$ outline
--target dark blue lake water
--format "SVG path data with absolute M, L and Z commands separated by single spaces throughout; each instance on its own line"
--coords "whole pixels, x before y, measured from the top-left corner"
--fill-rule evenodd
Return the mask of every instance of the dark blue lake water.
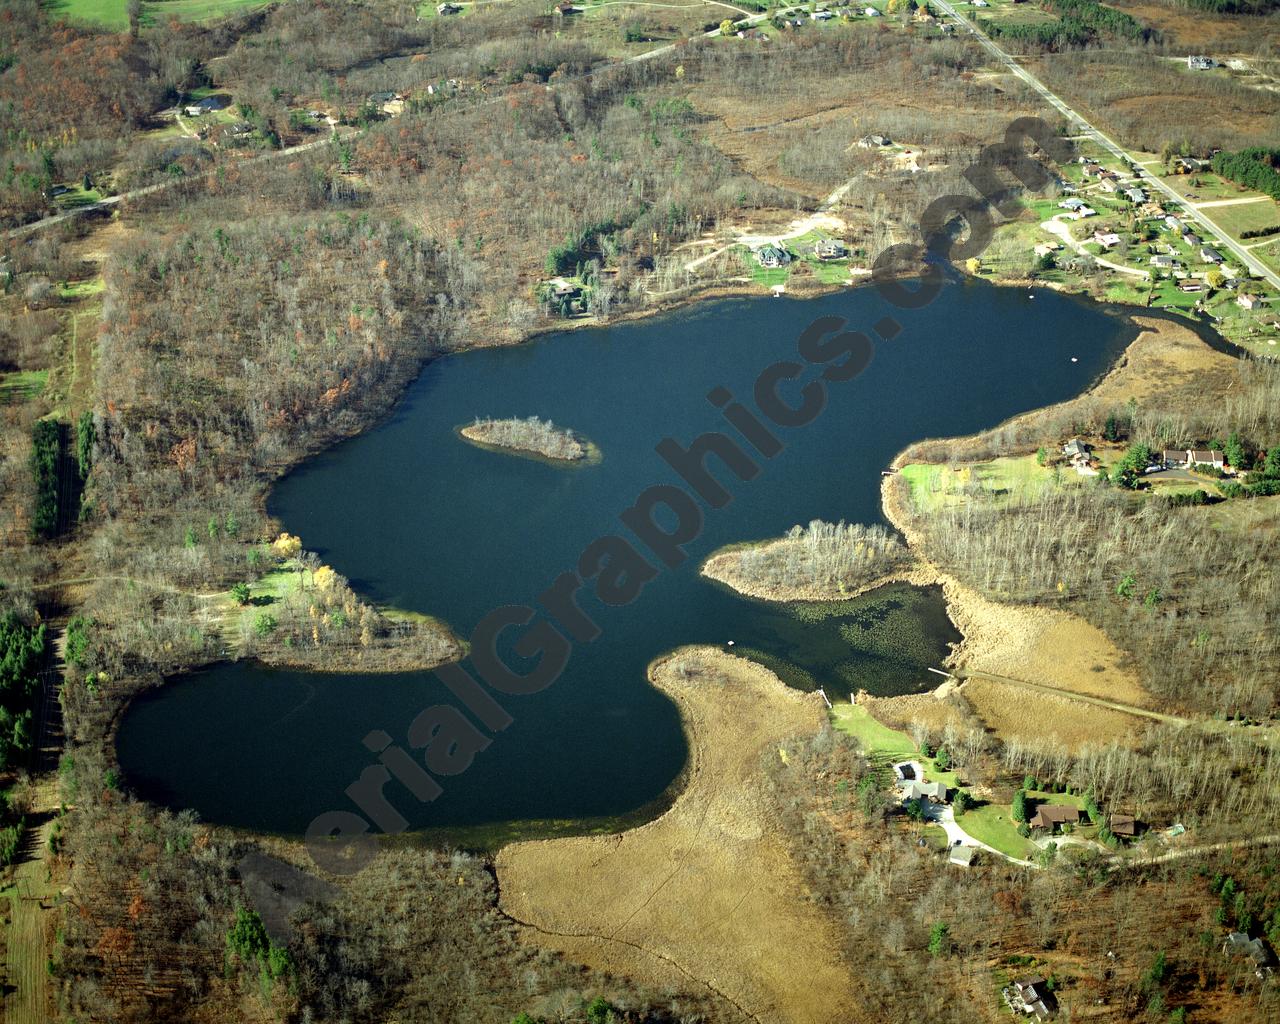
M 651 812 L 683 765 L 686 749 L 675 707 L 645 683 L 646 663 L 681 643 L 737 641 L 799 687 L 824 686 L 833 697 L 861 687 L 882 695 L 924 690 L 954 633 L 937 592 L 887 587 L 831 614 L 798 616 L 792 610 L 742 599 L 698 576 L 700 560 L 725 543 L 774 536 L 810 519 L 880 522 L 880 470 L 908 443 L 926 437 L 966 434 L 1080 392 L 1108 367 L 1135 333 L 1128 323 L 1072 298 L 971 284 L 949 285 L 931 306 L 915 312 L 892 311 L 871 288 L 803 301 L 770 298 L 721 301 L 626 325 L 554 334 L 522 347 L 473 351 L 431 363 L 386 424 L 311 461 L 278 485 L 270 505 L 286 527 L 375 601 L 440 616 L 465 637 L 484 614 L 501 605 L 529 603 L 598 536 L 622 531 L 617 517 L 648 485 L 679 480 L 653 449 L 666 436 L 686 444 L 706 430 L 728 429 L 705 393 L 721 385 L 751 404 L 752 383 L 763 368 L 796 354 L 797 336 L 819 315 L 838 315 L 863 331 L 891 312 L 905 327 L 893 341 L 878 341 L 873 362 L 856 381 L 830 385 L 827 409 L 808 427 L 777 431 L 787 447 L 746 484 L 721 473 L 735 498 L 726 508 L 706 511 L 706 525 L 683 567 L 663 572 L 631 606 L 609 610 L 584 595 L 583 606 L 604 631 L 596 642 L 578 645 L 562 678 L 539 695 L 502 699 L 515 720 L 433 804 L 421 805 L 399 790 L 394 801 L 415 828 L 442 829 L 477 842 L 522 832 L 613 827 Z M 269 831 L 300 832 L 318 812 L 353 808 L 343 791 L 373 759 L 360 742 L 371 729 L 383 729 L 403 744 L 408 723 L 429 704 L 456 701 L 430 673 L 378 676 L 308 674 L 237 662 L 186 677 L 136 701 L 121 723 L 117 751 L 131 786 L 154 801 L 196 809 L 205 820 Z M 603 450 L 601 464 L 567 468 L 479 449 L 458 440 L 453 430 L 477 416 L 536 415 L 582 432 Z

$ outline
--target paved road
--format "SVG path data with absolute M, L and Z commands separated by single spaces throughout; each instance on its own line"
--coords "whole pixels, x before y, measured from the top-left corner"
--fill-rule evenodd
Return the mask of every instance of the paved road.
M 937 6 L 956 22 L 964 28 L 1008 70 L 1078 127 L 1077 134 L 1087 137 L 1119 160 L 1133 162 L 1132 156 L 1109 137 L 1091 124 L 1078 112 L 1049 89 L 967 18 L 958 12 L 949 0 L 936 0 Z M 1262 263 L 1240 243 L 1230 238 L 1202 211 L 1186 204 L 1180 195 L 1169 185 L 1148 173 L 1143 176 L 1144 182 L 1184 209 L 1188 218 L 1200 224 L 1220 239 L 1219 245 L 1232 253 L 1251 271 L 1280 290 L 1280 276 Z

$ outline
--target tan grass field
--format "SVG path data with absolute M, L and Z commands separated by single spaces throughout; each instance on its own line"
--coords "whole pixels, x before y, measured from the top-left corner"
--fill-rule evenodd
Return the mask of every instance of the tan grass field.
M 994 602 L 950 579 L 943 584 L 953 619 L 965 637 L 952 662 L 970 671 L 986 672 L 1142 707 L 1151 707 L 1151 698 L 1127 664 L 1126 656 L 1102 631 L 1073 614 L 1052 609 Z
M 968 679 L 959 691 L 985 725 L 1005 740 L 1018 739 L 1034 743 L 1050 740 L 1074 750 L 1087 744 L 1102 745 L 1114 742 L 1136 746 L 1147 726 L 1143 720 L 1128 714 L 984 678 Z
M 1128 663 L 1126 655 L 1104 632 L 1072 614 L 1054 609 L 999 603 L 988 599 L 953 578 L 935 571 L 936 579 L 943 584 L 951 616 L 965 637 L 950 662 L 969 671 L 986 672 L 1145 708 L 1154 708 L 1153 701 Z M 1142 330 L 1113 369 L 1088 393 L 1054 408 L 1030 412 L 1010 422 L 1034 424 L 1039 417 L 1060 416 L 1064 409 L 1094 404 L 1112 408 L 1133 398 L 1143 404 L 1166 401 L 1210 385 L 1226 387 L 1237 371 L 1234 359 L 1208 347 L 1189 329 L 1166 321 L 1136 317 Z M 1141 719 L 1124 713 L 988 680 L 969 680 L 958 691 L 984 723 L 1003 737 L 1049 735 L 1067 745 L 1135 736 L 1145 727 Z M 885 514 L 906 537 L 913 552 L 924 561 L 928 554 L 898 503 L 902 491 L 900 480 L 886 477 L 883 492 Z M 885 721 L 902 720 L 909 710 L 944 723 L 951 713 L 943 707 L 900 708 L 885 705 Z M 986 432 L 947 443 L 955 458 L 987 450 Z M 908 451 L 895 464 L 913 460 Z
M 865 707 L 876 720 L 893 728 L 908 730 L 913 723 L 920 722 L 936 735 L 940 735 L 950 726 L 959 730 L 973 724 L 969 708 L 953 682 L 945 682 L 937 690 L 920 694 L 909 694 L 892 697 L 877 697 L 861 693 L 857 695 L 857 703 Z
M 721 998 L 740 1019 L 798 1024 L 854 1021 L 852 968 L 839 958 L 837 927 L 808 902 L 803 876 L 759 788 L 764 756 L 781 756 L 787 738 L 816 731 L 826 719 L 820 699 L 791 690 L 765 668 L 710 648 L 684 648 L 657 661 L 650 668 L 650 681 L 679 704 L 690 748 L 685 786 L 669 811 L 654 821 L 621 835 L 526 842 L 506 847 L 495 862 L 503 910 L 524 925 L 521 939 L 599 969 L 632 977 L 656 986 L 702 984 Z

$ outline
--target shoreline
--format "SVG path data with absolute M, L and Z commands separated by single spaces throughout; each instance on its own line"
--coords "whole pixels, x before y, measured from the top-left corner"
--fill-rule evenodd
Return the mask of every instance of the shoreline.
M 599 465 L 603 460 L 603 452 L 594 442 L 575 431 L 566 429 L 565 433 L 581 446 L 583 453 L 579 456 L 571 458 L 555 456 L 534 448 L 485 440 L 475 435 L 476 423 L 456 427 L 454 433 L 463 441 L 479 449 L 567 468 L 573 468 L 589 465 Z
M 900 476 L 882 477 L 882 511 L 886 519 L 904 538 L 915 559 L 906 571 L 887 575 L 846 596 L 854 597 L 885 583 L 904 582 L 919 586 L 937 585 L 943 589 L 949 616 L 963 636 L 946 660 L 945 665 L 954 666 L 981 645 L 983 614 L 973 611 L 982 599 L 957 580 L 942 572 L 921 554 L 921 539 L 914 535 L 887 490 Z M 671 312 L 697 301 L 749 296 L 762 297 L 757 288 L 732 288 L 728 289 L 702 289 L 673 303 L 633 312 L 619 320 L 634 320 Z M 1015 422 L 1092 395 L 1103 382 L 1119 374 L 1128 364 L 1135 347 L 1148 335 L 1156 332 L 1149 328 L 1140 330 L 1113 366 L 1080 395 L 1061 403 L 1023 413 L 1005 422 Z M 372 429 L 401 401 L 416 376 L 410 376 L 391 403 L 375 421 L 340 437 L 333 436 L 307 450 L 309 457 L 336 442 Z M 303 464 L 305 455 L 281 470 L 274 480 L 264 480 L 261 495 L 264 507 L 272 484 Z M 683 771 L 663 795 L 674 806 L 681 799 Z M 557 333 L 569 325 L 562 325 L 526 335 L 517 342 L 505 342 L 509 344 L 535 341 L 547 334 Z M 803 297 L 808 298 L 839 291 L 848 286 L 817 286 Z M 896 468 L 901 465 L 908 453 L 921 441 L 917 441 L 903 449 L 890 463 Z M 165 677 L 165 681 L 185 672 L 207 668 L 226 659 L 216 659 L 195 668 L 185 668 Z M 154 687 L 144 687 L 123 703 L 116 721 L 126 713 L 134 698 Z M 1112 305 L 1112 309 L 1123 310 L 1137 324 L 1141 311 Z M 574 324 L 573 327 L 603 326 L 595 321 Z M 435 356 L 423 360 L 418 367 L 420 373 Z M 1168 322 L 1173 320 L 1162 316 L 1150 319 Z M 309 671 L 315 670 L 310 666 L 300 665 L 295 667 Z M 1001 287 L 1002 283 L 984 281 L 994 287 Z M 1194 330 L 1190 325 L 1178 324 L 1188 331 Z M 591 828 L 593 823 L 583 822 L 583 828 Z M 627 835 L 633 829 L 612 835 Z M 114 761 L 114 742 L 111 746 Z
M 773 538 L 765 540 L 734 543 L 714 551 L 704 559 L 699 568 L 699 576 L 743 598 L 778 604 L 838 602 L 854 600 L 884 586 L 895 583 L 904 583 L 916 586 L 927 586 L 934 582 L 930 572 L 915 563 L 914 556 L 908 551 L 905 562 L 873 578 L 843 590 L 838 590 L 816 584 L 803 587 L 778 587 L 753 583 L 738 577 L 733 562 L 738 553 L 747 549 L 771 547 L 786 544 L 785 538 Z
M 984 596 L 934 563 L 905 503 L 910 500 L 906 479 L 896 472 L 881 479 L 881 513 L 905 541 L 917 561 L 920 577 L 942 587 L 949 617 L 963 636 L 945 662 L 946 668 L 1051 680 L 1060 690 L 1092 696 L 1119 697 L 1135 705 L 1151 707 L 1154 701 L 1128 665 L 1128 655 L 1108 636 L 1073 611 L 1046 605 L 999 601 Z M 1112 402 L 1120 404 L 1142 385 L 1159 387 L 1166 382 L 1171 366 L 1178 365 L 1182 373 L 1193 374 L 1236 357 L 1210 344 L 1191 326 L 1165 317 L 1148 317 L 1138 313 L 1129 315 L 1139 330 L 1110 369 L 1076 397 L 1023 413 L 971 435 L 949 439 L 953 447 L 962 447 L 995 432 L 1034 425 L 1036 420 L 1082 403 Z M 914 460 L 923 447 L 945 439 L 922 439 L 903 448 L 889 464 L 896 471 Z M 1070 638 L 1071 661 L 1053 660 L 1053 651 Z M 963 696 L 968 683 L 960 681 L 946 691 Z M 1098 664 L 1108 667 L 1105 674 L 1095 673 Z M 999 686 L 983 680 L 984 689 Z
M 805 889 L 803 875 L 759 782 L 770 750 L 785 762 L 789 739 L 822 729 L 827 711 L 818 696 L 794 690 L 758 663 L 702 645 L 678 648 L 649 663 L 648 682 L 676 704 L 690 751 L 679 794 L 664 814 L 621 834 L 518 842 L 504 847 L 493 861 L 500 894 L 498 909 L 518 926 L 521 941 L 537 948 L 550 948 L 602 970 L 639 977 L 654 985 L 696 982 L 750 1019 L 804 1021 L 847 1019 L 856 978 L 833 942 L 834 924 L 822 909 L 795 896 Z

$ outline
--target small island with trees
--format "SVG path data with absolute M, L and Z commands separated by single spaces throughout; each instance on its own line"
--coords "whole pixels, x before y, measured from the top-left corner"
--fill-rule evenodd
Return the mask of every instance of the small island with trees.
M 599 462 L 599 450 L 592 442 L 570 430 L 555 425 L 552 421 L 531 416 L 527 418 L 494 419 L 477 417 L 473 423 L 459 428 L 458 432 L 463 439 L 480 447 L 489 448 L 515 454 L 567 463 Z
M 816 519 L 806 527 L 794 526 L 784 537 L 745 545 L 733 545 L 713 553 L 702 566 L 702 574 L 746 596 L 775 601 L 835 600 L 854 597 L 892 579 L 906 578 L 911 560 L 905 544 L 882 526 L 839 523 L 834 525 Z

